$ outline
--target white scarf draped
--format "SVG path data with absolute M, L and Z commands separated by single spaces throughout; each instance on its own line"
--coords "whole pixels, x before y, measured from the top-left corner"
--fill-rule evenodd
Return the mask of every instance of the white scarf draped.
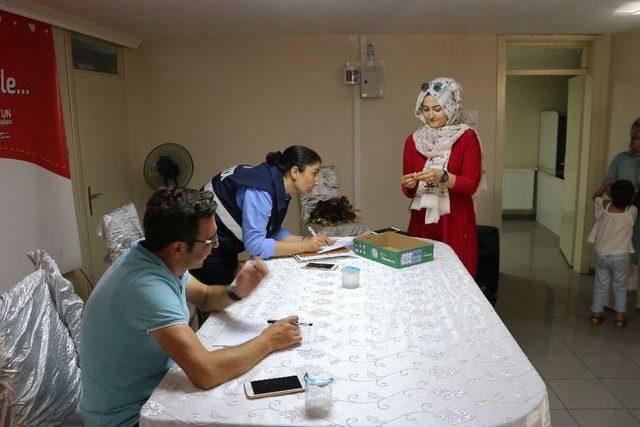
M 470 127 L 465 124 L 458 124 L 435 129 L 426 125 L 416 130 L 413 134 L 413 138 L 417 151 L 428 158 L 423 169 L 441 169 L 448 170 L 448 164 L 452 146 Z M 424 181 L 419 181 L 415 196 L 411 204 L 411 209 L 416 210 L 425 209 L 425 224 L 435 223 L 439 221 L 440 216 L 450 213 L 449 189 L 442 183 L 428 184 Z
M 470 126 L 458 123 L 463 103 L 463 93 L 461 85 L 452 78 L 440 77 L 422 85 L 416 103 L 415 116 L 426 125 L 414 131 L 413 138 L 417 151 L 428 158 L 423 169 L 447 169 L 452 146 Z M 445 184 L 441 183 L 428 184 L 423 181 L 419 181 L 415 196 L 411 204 L 411 209 L 416 210 L 425 209 L 425 224 L 437 223 L 441 215 L 450 213 L 449 191 Z M 423 100 L 428 95 L 434 97 L 446 114 L 448 119 L 444 126 L 434 130 L 426 123 L 422 109 Z

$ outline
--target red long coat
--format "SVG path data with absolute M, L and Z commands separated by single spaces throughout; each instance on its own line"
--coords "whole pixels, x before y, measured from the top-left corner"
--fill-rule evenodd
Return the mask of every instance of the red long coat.
M 413 236 L 428 238 L 446 243 L 454 250 L 471 275 L 475 277 L 478 256 L 477 235 L 475 212 L 472 197 L 478 187 L 481 177 L 481 152 L 479 142 L 474 130 L 468 130 L 453 144 L 450 156 L 447 171 L 457 177 L 454 187 L 449 189 L 450 205 L 450 213 L 440 217 L 438 223 L 424 224 L 425 209 L 411 211 L 408 233 Z M 411 134 L 406 140 L 405 144 L 403 162 L 403 175 L 423 170 L 427 158 L 416 150 L 415 143 Z M 413 198 L 417 188 L 409 189 L 402 185 L 402 190 L 407 197 Z

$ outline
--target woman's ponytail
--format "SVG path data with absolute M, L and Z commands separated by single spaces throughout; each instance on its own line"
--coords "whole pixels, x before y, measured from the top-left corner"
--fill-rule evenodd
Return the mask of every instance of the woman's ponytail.
M 321 158 L 315 151 L 307 147 L 298 145 L 294 145 L 289 147 L 282 152 L 278 151 L 269 153 L 266 157 L 266 162 L 270 165 L 276 166 L 285 175 L 293 166 L 297 166 L 302 173 L 306 167 L 317 163 L 321 163 Z
M 266 159 L 266 163 L 267 163 L 274 166 L 279 166 L 281 163 L 282 158 L 282 154 L 279 150 L 275 152 L 271 152 L 267 154 Z

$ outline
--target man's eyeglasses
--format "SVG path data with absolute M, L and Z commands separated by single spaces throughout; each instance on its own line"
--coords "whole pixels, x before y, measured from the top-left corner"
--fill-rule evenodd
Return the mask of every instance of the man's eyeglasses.
M 198 242 L 202 243 L 209 244 L 214 247 L 217 247 L 219 243 L 219 240 L 217 234 L 213 239 L 203 240 L 198 240 L 194 239 L 193 242 Z

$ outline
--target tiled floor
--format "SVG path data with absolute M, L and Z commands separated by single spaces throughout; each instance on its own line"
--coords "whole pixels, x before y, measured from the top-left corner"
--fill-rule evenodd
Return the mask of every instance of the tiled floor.
M 500 285 L 496 310 L 515 338 L 547 384 L 553 426 L 640 426 L 640 313 L 636 312 L 636 293 L 629 293 L 626 329 L 621 330 L 614 325 L 612 311 L 605 311 L 606 322 L 595 327 L 590 324 L 590 310 L 593 276 L 576 274 L 570 270 L 558 248 L 558 237 L 533 221 L 504 221 L 501 237 Z

